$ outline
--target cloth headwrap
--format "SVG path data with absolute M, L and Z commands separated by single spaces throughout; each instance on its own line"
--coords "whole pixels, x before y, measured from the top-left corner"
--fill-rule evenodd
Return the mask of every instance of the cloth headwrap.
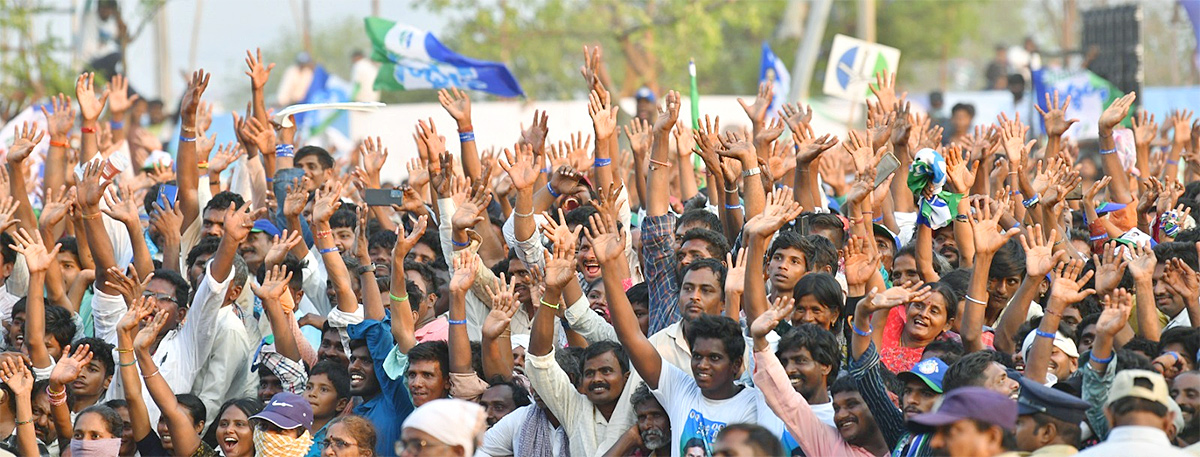
M 528 349 L 530 341 L 530 334 L 510 334 L 510 342 L 513 350 L 518 347 L 522 347 Z
M 268 432 L 256 427 L 253 432 L 253 440 L 257 456 L 266 457 L 291 457 L 305 455 L 312 446 L 312 437 L 307 430 L 300 436 L 295 438 L 273 432 Z
M 935 150 L 926 147 L 917 152 L 909 170 L 907 185 L 914 195 L 918 196 L 918 213 L 916 223 L 928 226 L 935 229 L 947 226 L 957 214 L 957 207 L 962 195 L 942 190 L 947 180 L 945 159 Z M 926 189 L 930 189 L 931 196 L 927 197 Z
M 71 439 L 69 446 L 71 455 L 75 457 L 115 457 L 119 455 L 121 444 L 121 438 L 111 438 L 107 439 L 79 440 Z
M 521 455 L 533 457 L 552 457 L 556 455 L 563 456 L 570 455 L 568 438 L 563 430 L 558 430 L 551 424 L 545 411 L 534 404 L 530 409 L 519 432 L 520 433 L 517 449 L 521 449 Z M 553 442 L 551 434 L 560 433 L 560 448 L 556 454 L 551 446 Z
M 412 412 L 403 423 L 403 429 L 412 428 L 426 433 L 449 446 L 463 446 L 465 455 L 473 455 L 476 446 L 486 428 L 486 414 L 483 407 L 475 403 L 457 399 L 437 399 L 426 403 Z

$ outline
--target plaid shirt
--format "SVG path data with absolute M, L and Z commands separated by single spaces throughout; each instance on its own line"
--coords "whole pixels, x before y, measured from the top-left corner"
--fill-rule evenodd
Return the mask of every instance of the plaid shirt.
M 682 318 L 678 308 L 679 283 L 677 259 L 674 254 L 673 231 L 676 224 L 676 217 L 669 212 L 665 215 L 645 217 L 641 226 L 643 270 L 648 287 L 650 319 L 648 333 L 652 335 Z
M 929 443 L 930 434 L 914 434 L 907 428 L 903 414 L 893 403 L 884 387 L 882 375 L 880 373 L 880 355 L 872 342 L 860 359 L 849 359 L 849 371 L 861 396 L 871 412 L 889 448 L 893 449 L 892 455 L 896 457 L 922 457 L 932 455 Z
M 264 368 L 268 369 L 279 378 L 283 391 L 299 394 L 304 393 L 308 378 L 307 373 L 303 365 L 280 354 L 274 350 L 274 345 L 264 341 L 260 345 L 253 364 L 254 369 Z

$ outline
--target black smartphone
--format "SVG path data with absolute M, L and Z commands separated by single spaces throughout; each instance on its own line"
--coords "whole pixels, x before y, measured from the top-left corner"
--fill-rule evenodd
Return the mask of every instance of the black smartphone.
M 383 206 L 402 205 L 403 199 L 403 191 L 396 189 L 366 189 L 365 194 L 365 201 L 368 206 Z
M 877 188 L 900 167 L 900 163 L 894 154 L 888 151 L 881 159 L 877 166 L 874 187 Z

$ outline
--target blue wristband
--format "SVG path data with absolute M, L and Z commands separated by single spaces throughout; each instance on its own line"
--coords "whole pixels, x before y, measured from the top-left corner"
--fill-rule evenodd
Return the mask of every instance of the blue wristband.
M 742 204 L 732 205 L 725 204 L 724 206 L 726 210 L 732 210 L 743 209 L 744 207 Z
M 124 123 L 123 121 L 110 121 L 110 128 L 114 130 L 123 129 Z
M 1103 359 L 1095 357 L 1091 357 L 1091 361 L 1097 363 L 1104 364 L 1108 363 L 1112 361 L 1115 353 L 1115 351 L 1109 354 L 1111 355 L 1108 357 Z
M 552 170 L 548 167 L 541 169 L 541 173 L 549 174 Z
M 182 142 L 187 142 L 191 143 L 196 141 L 196 137 L 186 137 L 182 135 L 179 136 L 179 141 Z
M 1055 333 L 1046 332 L 1039 329 L 1038 328 L 1035 332 L 1037 337 L 1039 337 L 1048 338 L 1052 340 L 1056 338 L 1056 337 Z
M 601 167 L 607 166 L 611 164 L 611 159 L 607 159 L 597 158 L 594 161 L 594 167 L 598 168 Z
M 1178 161 L 1176 160 L 1167 160 L 1167 164 L 1172 165 L 1178 165 Z
M 856 326 L 852 324 L 851 327 L 855 334 L 864 337 L 868 337 L 872 334 L 873 330 L 873 325 L 868 321 L 869 328 L 866 332 L 860 331 Z
M 267 177 L 266 180 L 267 183 L 273 183 L 273 178 Z
M 465 319 L 461 320 L 448 319 L 449 326 L 450 325 L 466 325 L 467 321 Z
M 294 157 L 294 145 L 288 144 L 277 144 L 275 150 L 277 157 Z
M 552 187 L 550 183 L 549 182 L 546 184 L 546 188 L 552 197 L 557 198 L 562 195 L 561 194 L 555 191 Z
M 333 253 L 338 251 L 338 249 L 336 246 L 334 247 L 322 249 L 319 250 L 319 253 L 324 254 L 329 253 Z
M 1025 208 L 1029 208 L 1039 203 L 1040 199 L 1040 194 L 1036 194 L 1032 198 L 1021 201 Z
M 471 142 L 475 141 L 475 136 L 473 131 L 466 132 L 459 132 L 459 138 L 461 143 Z
M 1106 155 L 1111 154 L 1116 152 L 1116 148 L 1112 148 L 1114 149 L 1106 149 L 1108 150 L 1103 149 L 1099 150 L 1099 154 L 1102 155 Z
M 452 239 L 451 238 L 452 245 L 458 247 L 466 247 L 470 245 L 469 241 L 465 243 L 460 243 Z

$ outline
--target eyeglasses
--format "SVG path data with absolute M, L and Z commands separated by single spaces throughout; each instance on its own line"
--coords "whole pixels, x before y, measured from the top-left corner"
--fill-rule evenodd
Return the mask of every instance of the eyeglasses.
M 424 448 L 432 446 L 443 445 L 443 443 L 437 442 L 431 442 L 419 439 L 411 439 L 397 441 L 394 446 L 394 452 L 399 455 L 404 453 L 419 454 Z
M 357 443 L 348 442 L 339 438 L 329 438 L 323 440 L 319 443 L 321 449 L 325 449 L 331 446 L 336 450 L 340 451 L 345 450 L 351 447 L 358 447 Z
M 178 303 L 175 297 L 167 294 L 162 294 L 156 293 L 149 291 L 144 291 L 142 295 L 144 297 L 151 297 L 158 301 L 167 301 L 178 304 Z

